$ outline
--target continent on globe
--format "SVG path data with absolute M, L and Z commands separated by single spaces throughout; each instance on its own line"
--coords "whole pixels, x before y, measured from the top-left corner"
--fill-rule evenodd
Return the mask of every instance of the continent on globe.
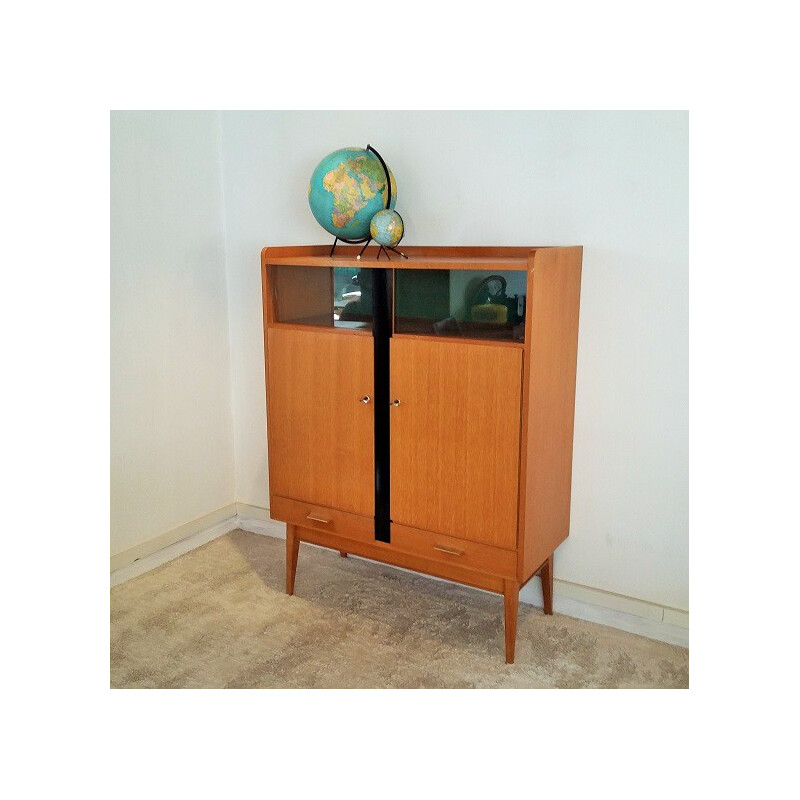
M 390 187 L 391 195 L 389 209 L 394 207 L 397 195 L 394 177 L 388 168 L 390 184 L 387 188 L 386 174 L 380 159 L 373 151 L 360 148 L 344 148 L 328 155 L 316 166 L 309 183 L 309 205 L 316 220 L 326 231 L 343 240 L 363 240 L 369 237 L 370 221 L 377 212 L 386 208 Z

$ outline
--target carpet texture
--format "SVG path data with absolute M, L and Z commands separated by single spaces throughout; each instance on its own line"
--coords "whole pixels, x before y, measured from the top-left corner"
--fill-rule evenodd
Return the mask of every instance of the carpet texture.
M 111 686 L 124 688 L 688 688 L 688 650 L 563 615 L 545 616 L 540 609 L 520 603 L 515 665 L 504 664 L 503 603 L 502 597 L 429 579 L 301 543 L 294 597 L 284 595 L 284 541 L 237 530 L 111 590 Z

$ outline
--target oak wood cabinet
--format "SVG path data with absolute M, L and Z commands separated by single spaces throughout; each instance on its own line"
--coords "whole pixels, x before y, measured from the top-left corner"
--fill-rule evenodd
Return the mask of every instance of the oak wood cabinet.
M 513 663 L 519 588 L 535 575 L 541 576 L 545 613 L 552 613 L 553 553 L 569 532 L 573 428 L 582 247 L 505 248 L 407 247 L 408 259 L 377 260 L 369 250 L 357 260 L 358 247 L 339 247 L 333 256 L 325 246 L 263 248 L 262 271 L 269 458 L 269 504 L 271 516 L 287 523 L 287 593 L 293 594 L 300 541 L 316 544 L 504 594 L 506 661 Z

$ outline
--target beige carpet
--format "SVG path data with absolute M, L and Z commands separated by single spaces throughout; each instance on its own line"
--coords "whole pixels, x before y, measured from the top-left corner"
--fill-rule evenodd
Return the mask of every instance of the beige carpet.
M 504 664 L 503 607 L 502 597 L 437 581 L 301 544 L 295 597 L 284 595 L 284 541 L 236 530 L 158 568 L 111 589 L 111 686 L 122 688 L 587 688 L 688 688 L 688 650 L 562 615 L 544 616 L 540 608 L 520 604 L 516 664 Z

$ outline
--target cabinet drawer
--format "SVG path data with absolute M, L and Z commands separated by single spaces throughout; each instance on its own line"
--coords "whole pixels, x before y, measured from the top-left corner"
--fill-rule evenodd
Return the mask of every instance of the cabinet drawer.
M 374 542 L 374 519 L 279 496 L 271 496 L 270 517 L 305 528 L 330 532 L 352 539 L 368 542 Z
M 393 548 L 429 559 L 507 578 L 516 578 L 517 568 L 517 552 L 400 525 L 392 524 L 391 531 L 391 544 Z

